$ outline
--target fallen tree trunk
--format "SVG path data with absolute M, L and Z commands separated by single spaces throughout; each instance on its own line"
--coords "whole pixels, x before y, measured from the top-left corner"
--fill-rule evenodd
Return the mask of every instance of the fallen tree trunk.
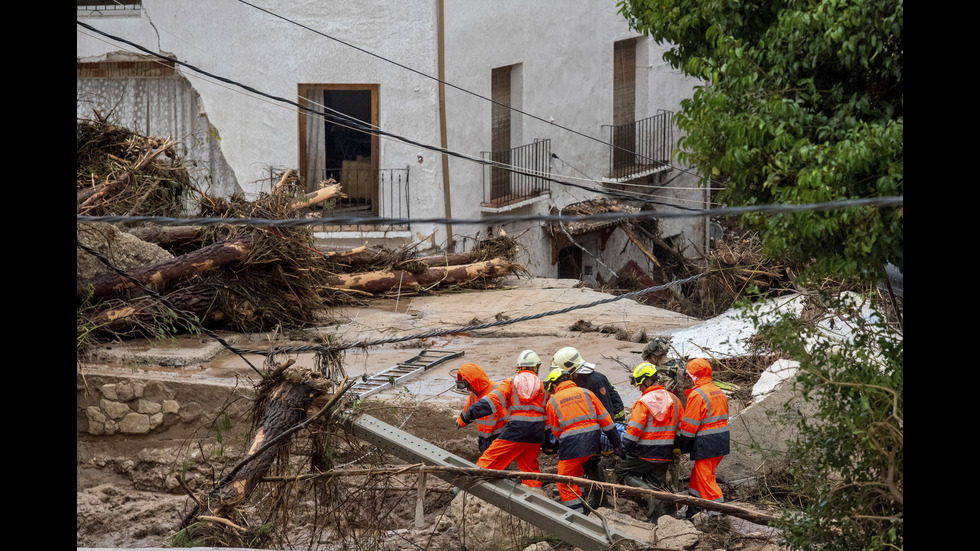
M 130 270 L 126 272 L 143 285 L 158 285 L 164 282 L 186 277 L 222 266 L 243 259 L 251 249 L 252 241 L 250 235 L 232 240 L 216 243 L 187 254 L 159 263 Z M 77 283 L 77 299 L 82 300 L 91 290 L 91 297 L 97 299 L 113 295 L 136 286 L 131 280 L 119 274 L 112 272 L 93 277 L 87 284 Z
M 381 294 L 393 291 L 409 292 L 444 284 L 449 285 L 463 283 L 482 277 L 501 277 L 524 270 L 519 264 L 498 258 L 482 262 L 456 266 L 433 267 L 422 273 L 414 274 L 405 270 L 382 271 L 352 274 L 340 274 L 328 278 L 329 290 L 351 290 L 377 294 Z
M 135 236 L 146 242 L 153 243 L 163 248 L 167 248 L 184 245 L 200 240 L 203 234 L 202 229 L 197 226 L 170 226 L 148 225 L 142 227 L 127 229 L 127 233 Z
M 152 297 L 143 296 L 125 304 L 112 306 L 87 317 L 93 332 L 99 333 L 106 332 L 118 335 L 130 334 L 141 330 L 153 334 L 154 330 L 171 310 Z M 216 293 L 214 289 L 196 287 L 191 289 L 181 289 L 163 296 L 164 298 L 177 309 L 204 322 L 209 321 L 219 321 L 224 319 L 224 312 L 214 308 Z
M 658 500 L 692 506 L 706 510 L 713 510 L 759 524 L 766 525 L 778 517 L 732 505 L 664 491 L 651 490 L 556 474 L 484 469 L 477 467 L 449 467 L 416 464 L 399 467 L 337 470 L 287 477 L 265 477 L 262 482 L 294 482 L 317 478 L 328 478 L 350 476 L 369 476 L 405 474 L 433 473 L 437 475 L 456 475 L 460 478 L 535 480 L 545 483 L 575 484 L 583 488 L 597 488 L 611 494 L 642 498 L 652 497 Z M 465 482 L 453 480 L 450 482 L 457 486 L 465 488 Z M 440 476 L 445 479 L 451 476 Z
M 351 386 L 346 379 L 341 383 L 339 389 L 316 414 L 307 417 L 307 411 L 319 401 L 334 384 L 316 372 L 307 368 L 292 366 L 294 360 L 289 360 L 266 378 L 279 383 L 269 392 L 269 397 L 262 420 L 243 459 L 218 484 L 214 492 L 216 499 L 208 501 L 214 505 L 203 506 L 203 501 L 191 494 L 198 506 L 184 519 L 183 526 L 190 524 L 195 518 L 205 520 L 211 517 L 230 519 L 235 509 L 244 503 L 271 466 L 276 456 L 287 444 L 290 436 L 331 410 Z

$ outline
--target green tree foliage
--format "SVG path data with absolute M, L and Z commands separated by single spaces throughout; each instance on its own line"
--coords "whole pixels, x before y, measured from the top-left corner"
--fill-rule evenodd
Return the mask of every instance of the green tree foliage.
M 903 195 L 903 3 L 895 0 L 620 0 L 619 9 L 635 29 L 670 47 L 664 59 L 703 83 L 683 105 L 675 120 L 685 136 L 679 145 L 678 158 L 712 180 L 726 184 L 717 199 L 730 205 L 800 204 Z M 838 294 L 821 298 L 830 313 L 848 321 L 849 340 L 840 340 L 833 331 L 792 315 L 761 328 L 776 350 L 800 361 L 799 388 L 803 397 L 816 403 L 817 415 L 801 420 L 799 436 L 791 443 L 791 475 L 800 498 L 798 510 L 785 516 L 780 525 L 791 548 L 823 550 L 901 548 L 903 544 L 903 346 L 900 311 L 887 324 L 880 300 L 870 314 L 854 315 L 858 310 Z M 903 221 L 901 208 L 868 206 L 787 214 L 761 213 L 744 217 L 742 222 L 759 231 L 767 256 L 806 265 L 805 277 L 864 282 L 866 289 L 883 278 L 886 262 L 903 269 Z
M 618 6 L 634 28 L 671 47 L 664 58 L 674 66 L 704 82 L 683 105 L 676 122 L 686 134 L 680 145 L 679 159 L 700 169 L 704 176 L 726 184 L 718 199 L 730 205 L 796 204 L 903 195 L 903 5 L 901 0 L 627 0 Z M 881 278 L 887 261 L 903 269 L 903 224 L 901 208 L 867 206 L 838 211 L 812 211 L 776 216 L 761 214 L 745 217 L 744 222 L 760 231 L 767 256 L 810 264 L 809 276 L 833 274 L 837 277 Z
M 845 293 L 827 302 L 823 323 L 805 323 L 793 316 L 784 316 L 771 323 L 760 324 L 762 332 L 784 352 L 801 363 L 796 387 L 802 395 L 817 402 L 817 413 L 811 417 L 798 417 L 799 435 L 790 447 L 788 469 L 791 491 L 801 499 L 799 509 L 790 511 L 777 523 L 790 547 L 798 549 L 847 550 L 901 548 L 903 544 L 903 477 L 904 457 L 903 434 L 903 338 L 874 309 L 856 304 L 853 294 Z

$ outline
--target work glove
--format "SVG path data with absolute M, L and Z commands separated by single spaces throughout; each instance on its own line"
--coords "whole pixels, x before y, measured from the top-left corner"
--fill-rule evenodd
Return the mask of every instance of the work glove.
M 468 411 L 463 411 L 459 416 L 459 420 L 462 422 L 464 426 L 470 424 L 472 421 L 467 412 Z

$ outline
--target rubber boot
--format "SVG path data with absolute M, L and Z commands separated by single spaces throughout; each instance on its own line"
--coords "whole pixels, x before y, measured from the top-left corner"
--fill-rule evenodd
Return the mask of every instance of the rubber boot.
M 601 465 L 601 456 L 593 456 L 583 465 L 584 477 L 599 482 L 605 482 L 605 474 Z M 594 510 L 607 505 L 607 500 L 604 492 L 597 489 L 588 492 L 588 503 Z
M 658 514 L 662 508 L 662 505 L 659 501 L 652 498 L 645 498 L 648 506 L 647 513 L 647 521 L 656 524 L 660 515 Z M 622 481 L 625 485 L 638 488 L 652 490 L 657 490 L 643 478 L 637 476 L 627 475 Z

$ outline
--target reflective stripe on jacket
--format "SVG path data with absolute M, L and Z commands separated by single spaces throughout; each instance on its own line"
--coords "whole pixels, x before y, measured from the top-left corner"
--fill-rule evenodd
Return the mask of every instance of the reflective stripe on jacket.
M 467 363 L 460 367 L 459 373 L 471 386 L 476 393 L 470 392 L 467 402 L 463 409 L 465 411 L 478 400 L 491 392 L 497 383 L 493 382 L 477 364 Z M 501 413 L 477 418 L 475 422 L 481 437 L 488 438 L 500 434 L 506 422 L 505 414 Z M 458 416 L 457 423 L 460 427 L 466 426 Z
M 624 452 L 629 456 L 645 459 L 672 460 L 677 425 L 682 411 L 679 398 L 665 389 L 663 385 L 655 385 L 644 390 L 642 395 L 633 405 L 623 444 Z
M 621 444 L 618 431 L 609 414 L 595 395 L 586 389 L 578 387 L 571 381 L 566 381 L 559 384 L 554 395 L 548 400 L 547 409 L 548 427 L 559 441 L 559 460 L 573 459 L 598 453 L 600 446 L 600 431 L 604 431 L 615 449 Z
M 471 418 L 478 416 L 501 415 L 506 422 L 498 438 L 504 441 L 541 444 L 545 433 L 545 414 L 544 403 L 546 395 L 543 384 L 535 373 L 529 370 L 522 370 L 515 377 L 506 379 L 490 392 L 465 410 Z M 528 386 L 535 389 L 530 397 L 519 396 L 517 385 L 513 381 L 521 377 Z
M 730 451 L 730 438 L 728 424 L 728 409 L 727 398 L 722 390 L 716 386 L 709 375 L 698 378 L 693 389 L 687 391 L 687 405 L 678 427 L 677 442 L 682 452 L 689 452 L 692 460 L 704 459 L 727 455 Z

